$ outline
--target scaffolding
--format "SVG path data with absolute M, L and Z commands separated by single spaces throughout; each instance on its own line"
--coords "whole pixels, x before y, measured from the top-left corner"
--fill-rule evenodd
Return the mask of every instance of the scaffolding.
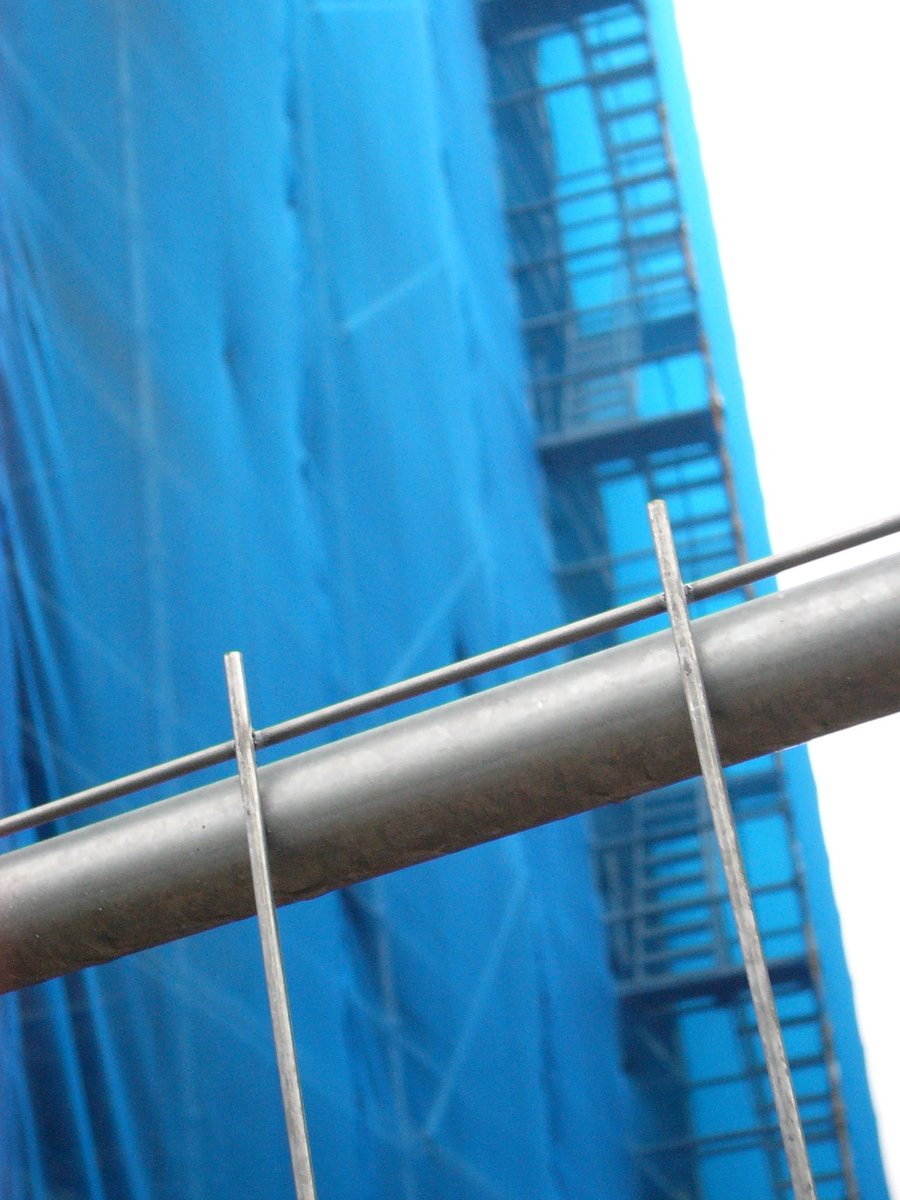
M 10 613 L 22 689 L 9 674 L 7 717 L 24 721 L 22 763 L 38 796 L 84 790 L 0 821 L 0 837 L 239 757 L 243 788 L 232 778 L 54 836 L 38 835 L 0 858 L 0 992 L 53 978 L 52 988 L 10 999 L 28 1024 L 11 1094 L 27 1143 L 11 1170 L 45 1168 L 51 1192 L 197 1195 L 204 1188 L 276 1191 L 275 1153 L 243 933 L 112 968 L 119 956 L 259 912 L 269 960 L 277 941 L 272 904 L 347 888 L 306 921 L 295 911 L 287 948 L 313 1056 L 309 1073 L 326 1188 L 391 1195 L 518 1196 L 603 1187 L 632 1197 L 622 1139 L 631 1111 L 621 1098 L 606 974 L 584 946 L 600 934 L 587 876 L 549 870 L 541 844 L 588 857 L 584 822 L 485 854 L 467 899 L 464 874 L 394 889 L 382 874 L 578 811 L 672 785 L 597 821 L 596 866 L 606 891 L 628 1060 L 647 1115 L 634 1147 L 649 1194 L 679 1194 L 765 1133 L 761 1170 L 782 1172 L 771 1106 L 707 822 L 688 742 L 669 652 L 652 704 L 626 692 L 668 636 L 629 645 L 261 769 L 258 787 L 254 752 L 450 685 L 474 694 L 473 676 L 664 612 L 641 501 L 666 496 L 692 577 L 742 558 L 720 418 L 647 37 L 629 9 L 592 0 L 491 0 L 484 26 L 510 74 L 497 111 L 506 154 L 516 156 L 518 267 L 559 550 L 556 574 L 580 623 L 467 659 L 468 653 L 542 619 L 536 593 L 555 619 L 515 394 L 507 430 L 444 418 L 515 378 L 506 291 L 472 252 L 497 249 L 483 141 L 480 80 L 464 4 L 445 47 L 394 24 L 315 12 L 246 45 L 241 30 L 147 23 L 63 22 L 51 46 L 25 23 L 2 43 L 14 77 L 11 234 L 16 334 L 10 382 L 16 447 L 4 511 L 11 550 Z M 798 863 L 755 859 L 757 824 L 771 821 L 791 849 L 790 806 L 773 810 L 775 757 L 731 777 L 812 1148 L 828 1028 L 820 1019 Z M 839 693 L 847 721 L 873 717 L 885 662 L 900 679 L 900 561 L 892 569 L 893 602 L 873 634 L 866 578 L 857 577 L 851 646 L 878 646 L 878 661 L 834 687 L 835 624 L 827 614 L 799 683 L 827 700 L 771 714 L 771 748 L 823 731 L 822 707 Z M 459 662 L 264 729 L 251 728 L 242 678 L 231 677 L 234 738 L 95 787 L 94 780 L 225 734 L 223 698 L 198 669 L 208 640 L 224 649 L 237 631 L 261 676 L 259 713 L 297 691 L 312 705 L 426 665 L 436 652 Z M 755 630 L 754 654 L 703 657 L 712 684 L 739 698 L 718 731 L 732 760 L 759 753 L 742 728 L 768 691 L 747 695 L 748 662 L 769 657 L 768 689 L 783 688 L 785 642 L 765 637 L 782 598 L 712 616 L 696 633 Z M 252 302 L 295 277 L 319 282 L 296 333 L 265 352 L 267 331 L 297 326 L 294 286 L 272 310 Z M 260 1115 L 247 1155 L 225 1108 L 233 1084 L 245 1114 Z M 306 1156 L 297 1087 L 283 1087 L 294 1151 Z M 283 994 L 271 1007 L 280 1057 L 291 1040 Z M 714 574 L 691 588 L 711 608 L 727 582 Z M 234 221 L 266 251 L 232 256 Z M 741 588 L 779 568 L 774 560 L 729 575 Z M 431 384 L 439 385 L 434 428 L 417 422 Z M 714 1036 L 722 1050 L 714 1071 L 696 1049 Z M 430 470 L 436 447 L 461 473 Z M 570 914 L 573 939 L 543 915 Z M 197 458 L 198 433 L 223 433 Z M 74 65 L 99 88 L 72 88 Z M 494 482 L 513 503 L 495 515 Z M 813 623 L 800 603 L 793 637 Z M 101 446 L 83 472 L 77 449 Z M 387 456 L 367 452 L 393 431 Z M 346 155 L 353 139 L 376 154 Z
M 682 567 L 691 577 L 728 569 L 747 557 L 724 433 L 722 404 L 701 316 L 698 291 L 646 9 L 641 1 L 507 5 L 498 0 L 482 6 L 510 240 L 556 549 L 556 571 L 572 619 L 645 595 L 656 586 L 655 556 L 645 526 L 629 520 L 656 496 L 668 504 Z M 622 1055 L 640 1096 L 644 1124 L 634 1150 L 646 1200 L 686 1200 L 738 1195 L 779 1198 L 790 1194 L 790 1182 L 702 786 L 688 782 L 596 814 L 596 856 L 622 1013 Z M 778 753 L 732 770 L 730 786 L 820 1200 L 858 1200 L 844 1104 L 784 765 Z M 715 1046 L 722 1070 L 709 1071 L 709 1046 Z

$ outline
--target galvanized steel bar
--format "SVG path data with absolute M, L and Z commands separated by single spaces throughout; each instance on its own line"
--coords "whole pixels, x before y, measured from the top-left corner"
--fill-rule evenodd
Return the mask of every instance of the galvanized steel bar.
M 696 775 L 696 755 L 669 631 L 583 658 L 283 760 L 260 770 L 276 901 L 285 904 Z M 239 790 L 232 778 L 0 856 L 0 990 L 9 990 L 248 916 L 254 908 Z M 724 763 L 742 761 L 900 709 L 900 555 L 697 620 L 694 631 Z
M 665 503 L 656 500 L 649 505 L 650 524 L 681 674 L 681 679 L 720 854 L 774 1101 L 792 1184 L 796 1200 L 816 1200 L 813 1176 L 772 988 L 724 774 L 688 610 L 675 543 Z
M 297 1200 L 316 1200 L 308 1135 L 300 1084 L 279 932 L 273 893 L 254 744 L 242 657 L 238 651 L 225 654 L 225 670 L 236 751 L 254 894 L 261 939 L 265 974 L 281 1092 L 287 1129 L 294 1182 Z
M 256 731 L 255 742 L 258 748 L 268 747 L 451 685 L 613 631 L 665 612 L 664 595 L 658 594 L 541 633 Z M 99 804 L 229 761 L 235 754 L 233 741 L 226 741 L 0 819 L 0 838 L 73 814 Z M 900 532 L 900 513 L 875 523 L 844 532 L 785 553 L 770 555 L 684 585 L 691 600 L 706 599 L 751 585 L 786 570 Z

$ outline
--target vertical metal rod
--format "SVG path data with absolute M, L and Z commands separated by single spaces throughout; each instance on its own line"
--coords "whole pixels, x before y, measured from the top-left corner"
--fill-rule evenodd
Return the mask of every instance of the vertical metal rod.
M 254 893 L 259 925 L 273 1034 L 297 1200 L 316 1200 L 307 1128 L 301 1092 L 276 913 L 258 780 L 253 731 L 251 725 L 242 656 L 238 651 L 225 654 L 225 669 L 249 849 Z
M 653 538 L 678 658 L 684 692 L 718 843 L 769 1077 L 796 1200 L 815 1200 L 815 1186 L 771 985 L 723 771 L 687 607 L 686 595 L 666 505 L 657 499 L 648 508 Z

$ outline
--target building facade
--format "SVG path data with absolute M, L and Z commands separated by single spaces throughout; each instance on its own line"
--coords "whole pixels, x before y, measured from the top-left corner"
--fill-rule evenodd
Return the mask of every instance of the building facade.
M 686 575 L 711 573 L 766 548 L 752 454 L 670 13 L 665 4 L 363 2 L 282 0 L 256 10 L 166 3 L 41 10 L 19 0 L 3 16 L 2 247 L 3 527 L 7 567 L 2 600 L 5 744 L 3 803 L 12 811 L 229 736 L 221 653 L 242 649 L 259 726 L 657 589 L 644 506 L 653 495 L 668 500 Z M 688 784 L 282 910 L 283 935 L 318 1186 L 323 1197 L 659 1198 L 790 1195 L 701 792 Z M 248 921 L 5 996 L 0 1184 L 10 1200 L 290 1195 L 290 1175 L 255 927 Z M 737 769 L 733 790 L 822 1200 L 887 1198 L 808 770 L 802 750 Z

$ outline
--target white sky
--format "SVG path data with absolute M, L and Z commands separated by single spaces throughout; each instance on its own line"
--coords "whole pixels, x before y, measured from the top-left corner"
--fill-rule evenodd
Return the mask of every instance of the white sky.
M 674 0 L 756 447 L 773 544 L 777 551 L 899 511 L 900 394 L 896 358 L 900 312 L 900 4 L 895 0 L 859 0 L 851 6 L 831 0 L 754 0 L 753 4 L 711 0 Z M 900 846 L 897 755 L 900 717 L 814 742 L 811 751 L 890 1190 L 900 1198 Z M 809 570 L 786 575 L 782 587 L 812 575 Z M 866 557 L 900 549 L 895 538 Z

